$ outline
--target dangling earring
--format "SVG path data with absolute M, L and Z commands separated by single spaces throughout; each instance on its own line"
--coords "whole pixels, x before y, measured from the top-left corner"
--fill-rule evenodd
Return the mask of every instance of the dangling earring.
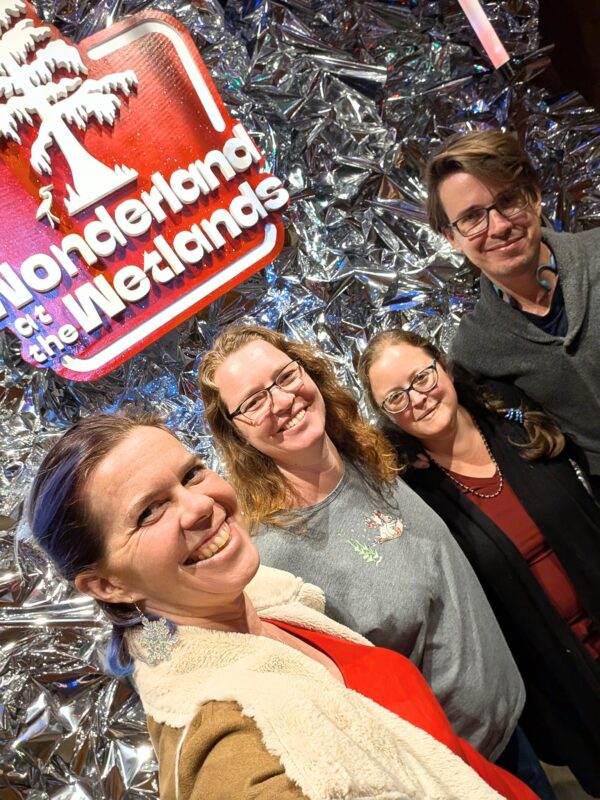
M 132 601 L 134 606 L 138 613 L 143 627 L 143 631 L 139 637 L 139 641 L 143 647 L 144 651 L 143 661 L 150 665 L 155 665 L 169 659 L 173 649 L 178 639 L 178 635 L 176 629 L 172 628 L 165 617 L 160 617 L 155 620 L 150 620 L 138 606 L 135 602 Z

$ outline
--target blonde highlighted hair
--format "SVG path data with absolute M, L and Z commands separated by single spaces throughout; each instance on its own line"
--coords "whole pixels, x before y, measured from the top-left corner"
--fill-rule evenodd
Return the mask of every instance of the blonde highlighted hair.
M 418 452 L 423 452 L 423 448 L 418 440 L 400 430 L 379 407 L 374 398 L 369 377 L 369 373 L 374 363 L 388 347 L 405 344 L 419 348 L 440 363 L 448 372 L 447 361 L 443 352 L 429 340 L 419 334 L 397 328 L 377 333 L 370 341 L 359 361 L 358 373 L 370 406 L 378 414 L 383 430 L 408 461 L 412 461 Z M 520 407 L 523 412 L 523 426 L 529 438 L 523 443 L 511 442 L 515 447 L 519 448 L 524 459 L 533 461 L 542 458 L 554 458 L 562 452 L 565 446 L 565 440 L 561 431 L 550 418 L 541 412 L 529 409 L 522 403 Z M 455 365 L 452 372 L 459 403 L 469 410 L 475 411 L 479 408 L 504 417 L 509 406 L 483 386 L 479 385 L 469 373 Z
M 532 200 L 537 197 L 539 182 L 537 174 L 528 156 L 513 134 L 487 130 L 453 135 L 444 142 L 440 150 L 431 157 L 426 167 L 425 178 L 428 193 L 427 208 L 429 223 L 433 229 L 440 234 L 450 223 L 439 197 L 439 186 L 444 179 L 457 172 L 464 172 L 473 176 L 484 183 L 491 182 L 507 188 L 522 186 L 528 191 Z
M 330 361 L 312 345 L 291 340 L 281 334 L 264 327 L 251 325 L 231 326 L 223 331 L 206 354 L 200 367 L 198 378 L 206 418 L 214 436 L 215 443 L 226 465 L 228 476 L 236 491 L 240 505 L 251 525 L 260 522 L 281 523 L 295 503 L 294 491 L 272 458 L 262 453 L 247 442 L 233 421 L 229 419 L 215 380 L 215 371 L 228 357 L 253 340 L 263 340 L 289 356 L 290 360 L 298 360 L 306 373 L 316 384 L 324 400 L 326 416 L 325 423 L 326 432 L 340 453 L 360 470 L 373 486 L 392 483 L 398 473 L 396 451 L 382 433 L 372 427 L 362 418 L 357 401 L 348 389 L 340 385 Z

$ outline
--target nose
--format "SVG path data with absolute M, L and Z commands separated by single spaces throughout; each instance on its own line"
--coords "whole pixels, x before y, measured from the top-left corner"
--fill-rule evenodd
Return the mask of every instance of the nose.
M 489 222 L 488 231 L 489 235 L 505 235 L 508 231 L 512 229 L 512 222 L 504 217 L 503 215 L 494 208 L 489 211 Z
M 427 401 L 427 395 L 422 393 L 411 387 L 408 394 L 410 399 L 410 407 L 414 409 L 419 408 Z
M 293 404 L 294 400 L 294 394 L 287 392 L 276 385 L 271 388 L 270 394 L 271 398 L 271 406 L 274 413 L 278 413 L 289 410 Z
M 179 498 L 180 514 L 180 525 L 183 530 L 193 530 L 209 528 L 212 523 L 212 520 L 215 502 L 213 498 L 198 491 L 198 487 L 192 489 L 182 486 Z

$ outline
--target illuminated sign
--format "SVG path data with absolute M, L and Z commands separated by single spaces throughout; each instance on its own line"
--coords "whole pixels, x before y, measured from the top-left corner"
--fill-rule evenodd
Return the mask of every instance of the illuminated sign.
M 74 46 L 62 38 L 55 28 L 41 23 L 31 6 L 22 0 L 0 0 L 0 327 L 7 327 L 21 339 L 23 359 L 74 380 L 91 380 L 105 374 L 268 263 L 281 251 L 284 227 L 277 213 L 290 199 L 280 180 L 264 171 L 264 158 L 242 124 L 229 115 L 187 31 L 173 19 L 156 11 L 136 15 Z

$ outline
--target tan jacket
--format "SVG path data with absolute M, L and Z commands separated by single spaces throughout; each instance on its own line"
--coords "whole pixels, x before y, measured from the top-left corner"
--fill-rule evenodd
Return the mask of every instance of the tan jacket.
M 267 751 L 256 723 L 242 712 L 240 706 L 233 702 L 211 701 L 200 707 L 188 729 L 183 746 L 179 749 L 182 730 L 160 724 L 148 716 L 148 729 L 160 763 L 160 800 L 174 800 L 178 797 L 193 800 L 252 800 L 260 798 L 271 798 L 281 800 L 306 800 L 306 796 L 286 775 L 280 760 Z M 174 774 L 177 761 L 179 765 L 177 778 L 179 794 L 177 794 Z
M 159 757 L 162 800 L 329 800 L 492 800 L 501 797 L 478 777 L 460 758 L 430 736 L 365 697 L 341 685 L 322 664 L 278 641 L 246 634 L 220 632 L 191 627 L 179 627 L 177 644 L 169 660 L 153 666 L 137 659 L 135 678 L 149 721 L 150 732 Z M 284 572 L 263 567 L 248 591 L 261 615 L 366 644 L 363 638 L 314 610 L 322 605 L 322 597 L 317 589 Z M 134 656 L 144 654 L 136 631 L 128 637 Z

